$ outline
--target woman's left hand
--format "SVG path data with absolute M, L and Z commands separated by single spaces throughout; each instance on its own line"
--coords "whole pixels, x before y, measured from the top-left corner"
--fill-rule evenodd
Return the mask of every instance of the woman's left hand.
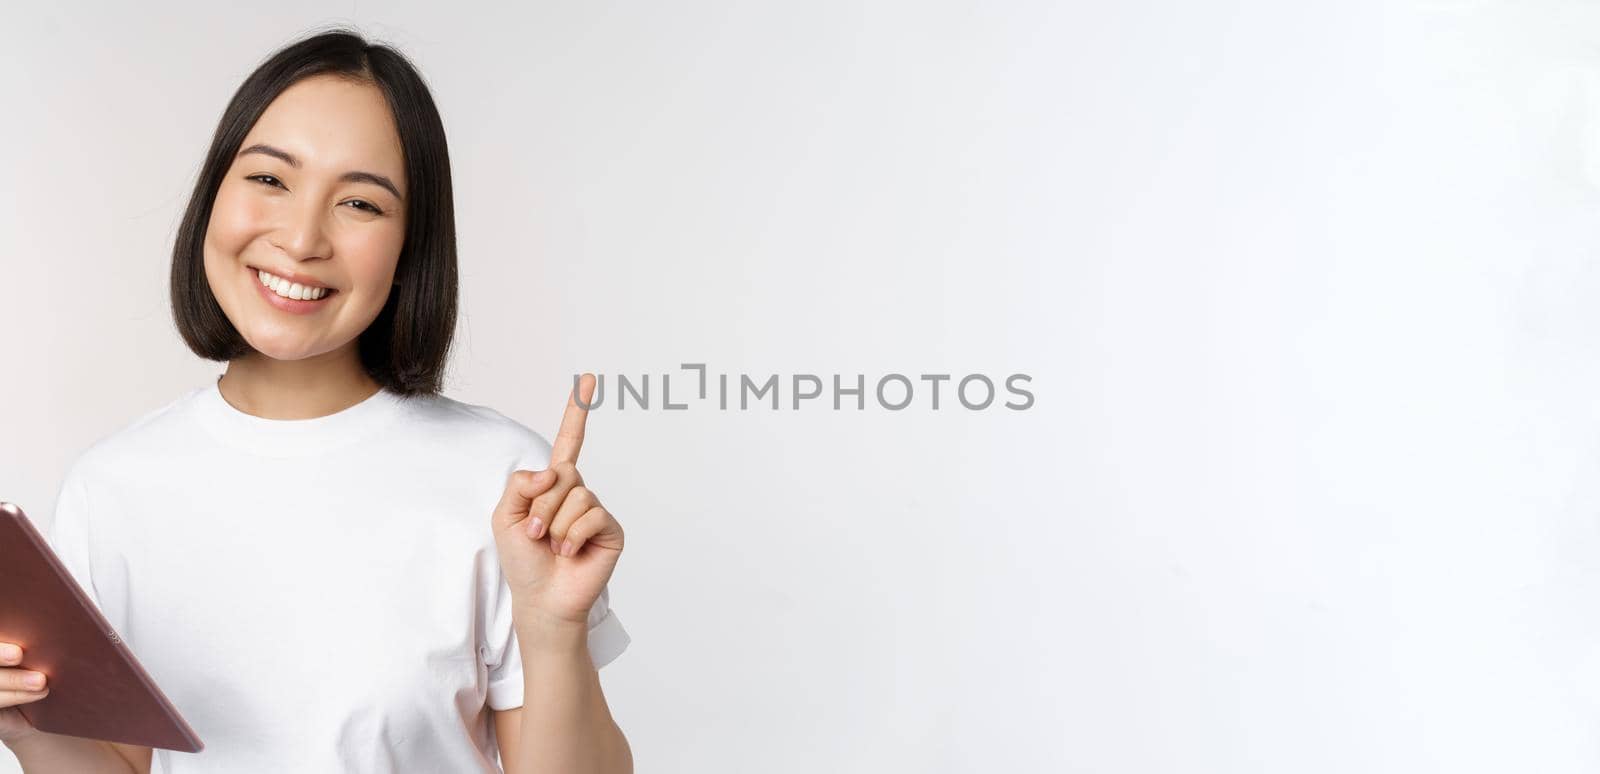
M 551 623 L 587 624 L 587 615 L 612 574 L 624 545 L 623 529 L 614 517 L 600 504 L 596 494 L 585 485 L 576 465 L 588 412 L 575 401 L 581 391 L 583 405 L 591 404 L 595 382 L 591 374 L 583 374 L 570 397 L 545 471 L 514 470 L 493 515 L 493 530 L 502 570 L 510 588 L 514 605 Z

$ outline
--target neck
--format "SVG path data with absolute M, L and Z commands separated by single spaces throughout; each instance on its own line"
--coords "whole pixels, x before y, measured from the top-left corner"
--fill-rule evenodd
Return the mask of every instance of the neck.
M 232 361 L 218 383 L 221 394 L 227 402 L 245 413 L 266 419 L 287 420 L 318 418 L 341 411 L 372 397 L 381 387 L 360 367 L 358 354 L 353 344 L 333 352 L 293 361 L 276 360 L 256 352 Z

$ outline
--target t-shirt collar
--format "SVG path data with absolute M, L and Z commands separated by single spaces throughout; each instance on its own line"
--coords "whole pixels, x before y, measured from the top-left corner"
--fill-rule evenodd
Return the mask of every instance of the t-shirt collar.
M 220 375 L 209 384 L 196 390 L 196 415 L 209 432 L 223 443 L 265 456 L 282 457 L 304 456 L 324 452 L 360 441 L 386 426 L 400 414 L 405 404 L 406 397 L 382 388 L 364 400 L 337 412 L 319 417 L 289 420 L 269 419 L 249 414 L 227 402 L 220 392 Z

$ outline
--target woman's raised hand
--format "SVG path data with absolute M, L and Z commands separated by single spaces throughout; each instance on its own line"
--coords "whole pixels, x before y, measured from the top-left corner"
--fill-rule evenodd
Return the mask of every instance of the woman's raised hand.
M 10 742 L 38 732 L 15 706 L 37 701 L 48 695 L 49 690 L 42 673 L 18 667 L 23 657 L 22 648 L 16 644 L 0 642 L 0 742 Z
M 623 527 L 602 505 L 579 473 L 576 462 L 584 439 L 587 411 L 576 400 L 581 393 L 583 405 L 591 404 L 596 380 L 586 372 L 570 395 L 553 447 L 549 466 L 543 471 L 513 471 L 492 519 L 499 559 L 517 608 L 552 623 L 586 624 L 589 612 L 612 573 L 624 546 Z

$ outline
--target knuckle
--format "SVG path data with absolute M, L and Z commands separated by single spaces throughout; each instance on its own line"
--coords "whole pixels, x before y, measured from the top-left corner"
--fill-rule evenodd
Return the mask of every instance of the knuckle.
M 581 505 L 588 505 L 598 502 L 592 490 L 583 485 L 578 485 L 573 488 L 569 494 L 569 497 L 575 498 L 577 503 Z
M 548 518 L 553 515 L 556 507 L 559 503 L 560 491 L 552 490 L 543 493 L 533 499 L 530 506 L 532 513 Z
M 564 477 L 573 476 L 577 474 L 576 464 L 568 460 L 559 460 L 552 467 L 556 472 Z

